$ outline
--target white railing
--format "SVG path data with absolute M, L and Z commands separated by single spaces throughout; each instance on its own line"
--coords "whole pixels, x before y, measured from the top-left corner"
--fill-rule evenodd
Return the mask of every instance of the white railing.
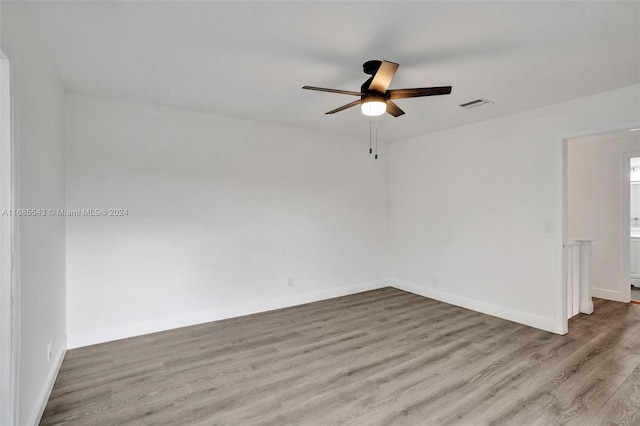
M 591 294 L 591 246 L 592 240 L 573 239 L 568 242 L 566 246 L 567 252 L 567 311 L 568 319 L 580 313 L 591 314 L 593 311 L 593 304 Z

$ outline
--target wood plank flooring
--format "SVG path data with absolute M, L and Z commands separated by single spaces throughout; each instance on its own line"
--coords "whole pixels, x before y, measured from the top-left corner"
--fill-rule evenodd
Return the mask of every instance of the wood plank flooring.
M 571 320 L 569 335 L 559 336 L 391 288 L 387 288 L 285 309 L 142 336 L 68 351 L 42 418 L 41 425 L 500 425 L 640 425 L 640 306 L 595 299 L 595 314 L 578 316 Z

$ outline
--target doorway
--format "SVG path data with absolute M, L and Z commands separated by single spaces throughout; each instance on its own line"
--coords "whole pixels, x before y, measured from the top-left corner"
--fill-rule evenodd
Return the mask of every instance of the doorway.
M 630 162 L 632 157 L 640 157 L 640 133 L 633 128 L 596 135 L 576 137 L 567 140 L 567 211 L 566 219 L 567 239 L 592 239 L 591 285 L 591 296 L 599 298 L 628 303 L 631 299 L 631 271 L 636 267 L 632 262 L 631 253 L 636 247 L 631 247 Z

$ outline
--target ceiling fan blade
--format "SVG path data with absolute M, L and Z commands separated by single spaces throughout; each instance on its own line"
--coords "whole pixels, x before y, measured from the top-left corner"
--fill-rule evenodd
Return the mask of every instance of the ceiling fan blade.
M 374 76 L 369 86 L 369 90 L 377 92 L 384 94 L 387 90 L 392 80 L 399 65 L 396 63 L 386 61 L 382 61 L 380 67 Z
M 443 95 L 447 95 L 451 93 L 452 87 L 450 86 L 443 86 L 441 87 L 415 88 L 407 89 L 397 89 L 389 90 L 388 93 L 389 99 L 400 99 L 407 98 L 428 96 Z
M 403 110 L 399 108 L 397 104 L 390 100 L 387 100 L 386 103 L 387 107 L 385 111 L 394 117 L 397 117 L 402 115 L 406 113 Z
M 359 100 L 357 100 L 345 105 L 325 113 L 326 114 L 333 114 L 352 107 L 360 104 L 362 102 Z
M 342 90 L 317 87 L 307 86 L 303 86 L 302 89 L 318 91 L 333 93 L 350 95 L 355 96 L 360 96 L 363 94 L 359 92 L 358 92 Z

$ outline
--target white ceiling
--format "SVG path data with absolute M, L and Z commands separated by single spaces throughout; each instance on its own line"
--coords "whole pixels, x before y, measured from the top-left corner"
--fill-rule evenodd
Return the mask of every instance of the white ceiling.
M 397 2 L 183 2 L 70 2 L 25 2 L 67 90 L 71 91 L 315 129 L 368 138 L 368 120 L 355 108 L 331 116 L 323 113 L 353 100 L 348 96 L 300 90 L 304 84 L 357 91 L 367 77 L 360 67 L 368 59 L 383 59 L 401 64 L 390 88 L 453 85 L 453 95 L 397 101 L 407 114 L 398 118 L 385 115 L 379 122 L 381 138 L 392 141 L 640 83 L 640 2 Z M 496 103 L 466 111 L 457 105 L 482 97 Z

